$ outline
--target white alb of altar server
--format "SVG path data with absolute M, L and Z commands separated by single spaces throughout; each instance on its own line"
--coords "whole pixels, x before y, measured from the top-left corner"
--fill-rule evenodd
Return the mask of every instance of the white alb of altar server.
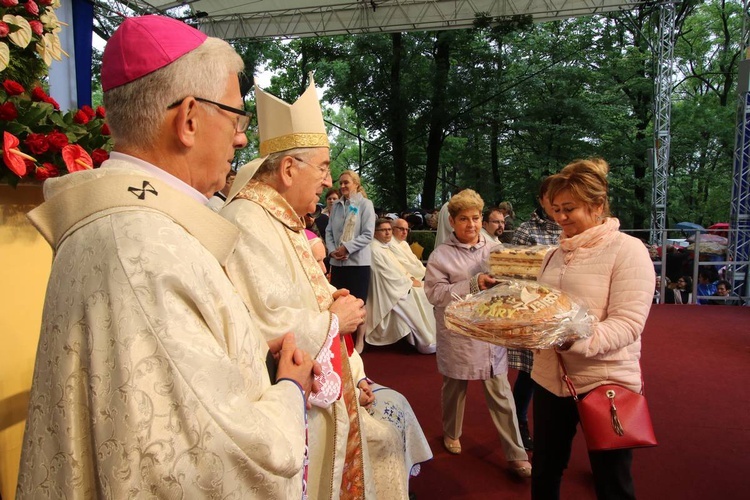
M 409 275 L 420 281 L 424 279 L 426 268 L 422 262 L 414 253 L 406 240 L 409 230 L 408 222 L 404 219 L 399 218 L 392 223 L 393 230 L 392 249 L 401 264 Z
M 375 238 L 371 244 L 372 250 L 371 278 L 367 304 L 366 341 L 373 345 L 386 345 L 395 343 L 404 337 L 423 354 L 435 353 L 436 345 L 435 321 L 432 306 L 427 299 L 420 280 L 406 271 L 399 259 L 392 236 L 391 220 L 379 219 L 376 223 Z

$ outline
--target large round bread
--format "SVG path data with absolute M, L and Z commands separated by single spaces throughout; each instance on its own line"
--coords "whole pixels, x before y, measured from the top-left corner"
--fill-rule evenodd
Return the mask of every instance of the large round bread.
M 502 279 L 495 287 L 451 304 L 445 311 L 445 324 L 451 331 L 477 339 L 508 347 L 531 348 L 547 348 L 559 343 L 563 336 L 568 334 L 559 326 L 565 321 L 570 321 L 578 312 L 580 308 L 563 292 L 554 288 L 531 281 L 510 279 Z

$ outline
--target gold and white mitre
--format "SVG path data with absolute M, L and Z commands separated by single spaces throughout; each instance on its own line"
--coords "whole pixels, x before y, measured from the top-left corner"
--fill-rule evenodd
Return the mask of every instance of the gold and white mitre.
M 257 81 L 255 85 L 256 103 L 260 142 L 259 151 L 261 156 L 296 148 L 330 147 L 324 123 L 322 112 L 316 91 L 312 73 L 309 76 L 310 83 L 308 87 L 295 103 L 291 105 L 259 88 Z
M 261 157 L 253 160 L 239 169 L 233 185 L 227 198 L 227 204 L 250 180 L 268 155 L 296 148 L 330 147 L 312 73 L 310 73 L 308 89 L 291 105 L 261 89 L 255 80 L 256 111 L 258 120 L 258 132 L 260 140 L 259 150 Z

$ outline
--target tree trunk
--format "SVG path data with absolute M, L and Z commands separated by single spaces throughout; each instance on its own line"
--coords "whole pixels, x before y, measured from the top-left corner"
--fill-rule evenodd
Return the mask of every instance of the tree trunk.
M 453 34 L 445 31 L 437 34 L 435 60 L 435 73 L 433 81 L 433 89 L 431 103 L 431 110 L 430 127 L 426 155 L 426 169 L 421 208 L 428 209 L 435 207 L 435 197 L 440 161 L 440 154 L 444 138 L 445 118 L 448 114 L 446 103 L 446 94 L 450 65 L 450 44 Z
M 390 115 L 389 134 L 392 147 L 394 182 L 394 191 L 395 199 L 402 211 L 408 208 L 407 191 L 407 159 L 406 136 L 407 125 L 406 107 L 403 102 L 401 87 L 401 63 L 403 55 L 402 33 L 393 33 L 391 37 L 392 43 L 392 52 L 390 82 L 390 97 L 389 107 Z

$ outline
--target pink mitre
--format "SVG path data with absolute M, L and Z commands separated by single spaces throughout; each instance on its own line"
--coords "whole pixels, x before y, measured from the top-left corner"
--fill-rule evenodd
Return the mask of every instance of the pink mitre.
M 168 65 L 199 46 L 208 38 L 206 34 L 184 23 L 171 18 L 153 15 L 127 18 L 118 28 L 109 40 L 104 50 L 101 73 L 102 90 L 106 92 L 111 89 L 134 81 Z

